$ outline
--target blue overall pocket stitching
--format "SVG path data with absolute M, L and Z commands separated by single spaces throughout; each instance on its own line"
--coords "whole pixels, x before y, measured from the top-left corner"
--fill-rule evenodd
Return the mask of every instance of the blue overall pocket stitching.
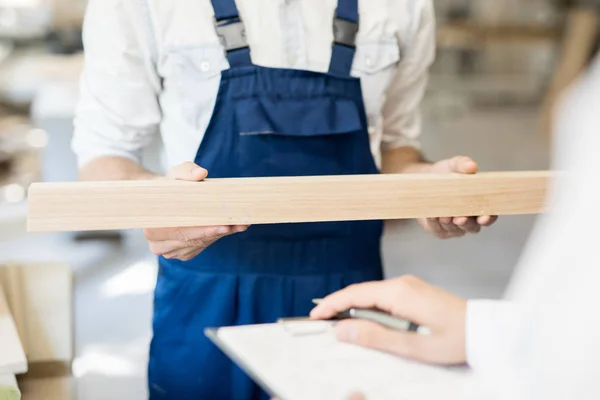
M 298 98 L 282 98 L 270 96 L 261 96 L 237 99 L 235 103 L 235 114 L 239 133 L 243 135 L 254 134 L 276 134 L 290 136 L 323 136 L 354 133 L 362 131 L 363 127 L 357 105 L 353 100 L 338 97 Z

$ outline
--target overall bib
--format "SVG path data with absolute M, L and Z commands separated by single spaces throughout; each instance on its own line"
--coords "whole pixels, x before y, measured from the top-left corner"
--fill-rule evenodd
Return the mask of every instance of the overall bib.
M 259 225 L 250 227 L 246 232 L 221 239 L 189 262 L 159 258 L 159 274 L 155 291 L 153 329 L 149 366 L 149 392 L 151 400 L 218 400 L 223 399 L 248 400 L 269 398 L 247 376 L 204 336 L 204 328 L 245 324 L 272 323 L 281 317 L 307 316 L 312 308 L 311 299 L 323 297 L 350 284 L 382 279 L 380 248 L 383 221 L 338 222 Z M 216 28 L 228 57 L 230 69 L 223 71 L 212 118 L 194 161 L 208 170 L 211 178 L 362 174 L 379 174 L 371 153 L 360 80 L 350 76 L 358 27 L 358 0 L 340 0 L 332 26 L 335 34 L 329 73 L 261 67 L 252 64 L 241 21 L 234 0 L 212 0 L 216 19 Z

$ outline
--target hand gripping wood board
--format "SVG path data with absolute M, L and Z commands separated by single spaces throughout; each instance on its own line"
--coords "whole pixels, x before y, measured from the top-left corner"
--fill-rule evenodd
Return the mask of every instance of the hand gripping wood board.
M 189 182 L 164 180 L 99 182 L 33 183 L 28 191 L 28 231 L 75 231 L 227 225 L 240 225 L 358 220 L 382 220 L 427 217 L 533 214 L 545 212 L 547 184 L 553 174 L 548 171 L 523 171 L 519 172 L 492 172 L 473 175 L 441 174 L 356 175 L 297 177 L 210 179 L 200 182 Z

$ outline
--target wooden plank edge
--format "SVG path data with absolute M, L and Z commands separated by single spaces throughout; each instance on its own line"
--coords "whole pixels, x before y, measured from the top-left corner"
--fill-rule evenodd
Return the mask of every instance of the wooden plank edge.
M 545 201 L 547 183 L 556 176 L 552 171 L 519 171 L 515 172 L 492 172 L 473 175 L 444 174 L 360 175 L 274 178 L 236 178 L 207 180 L 199 183 L 175 181 L 144 181 L 37 183 L 31 186 L 28 219 L 27 223 L 29 232 L 103 230 L 172 227 L 179 226 L 252 224 L 340 221 L 351 220 L 404 219 L 423 217 L 438 217 L 450 215 L 513 215 L 542 213 L 547 211 Z M 438 211 L 422 210 L 395 214 L 389 211 L 378 211 L 367 202 L 370 194 L 357 190 L 352 192 L 353 206 L 344 206 L 346 213 L 340 216 L 333 216 L 324 212 L 324 208 L 314 204 L 322 199 L 315 195 L 318 189 L 329 193 L 329 207 L 340 199 L 335 194 L 336 187 L 343 187 L 348 194 L 348 185 L 376 184 L 393 193 L 397 196 L 400 189 L 420 186 L 419 190 L 430 183 L 435 190 L 441 187 L 440 191 L 426 194 L 430 201 L 435 198 L 441 199 Z M 93 202 L 93 196 L 109 204 L 125 200 L 134 195 L 149 196 L 147 203 L 158 204 L 153 197 L 163 190 L 167 193 L 178 189 L 187 195 L 199 196 L 204 195 L 212 202 L 213 211 L 219 215 L 199 216 L 170 214 L 167 209 L 163 215 L 150 214 L 133 216 L 112 210 L 104 214 L 75 215 L 67 215 L 75 205 L 80 207 Z M 237 207 L 237 211 L 243 208 L 233 194 L 242 197 L 251 197 L 249 209 L 261 207 L 265 216 L 264 191 L 280 194 L 279 199 L 273 201 L 272 206 L 281 208 L 286 217 L 262 217 L 230 211 L 216 210 L 215 202 L 222 201 L 224 209 Z M 296 189 L 301 186 L 311 192 L 313 197 L 299 200 L 310 202 L 314 217 L 298 216 L 297 212 L 291 217 L 290 204 L 299 198 L 281 200 L 281 193 L 291 189 L 297 197 L 303 194 Z M 495 182 L 501 182 L 506 188 L 505 192 L 492 195 L 463 195 L 460 187 L 468 188 L 493 186 Z M 516 197 L 523 193 L 531 195 L 527 204 L 515 205 Z M 495 197 L 507 197 L 502 205 L 484 207 Z M 448 190 L 454 193 L 452 198 L 458 206 L 454 208 L 444 205 L 449 197 Z M 418 209 L 420 200 L 413 197 L 409 201 Z M 357 196 L 365 196 L 365 203 L 357 204 Z M 53 211 L 40 212 L 38 208 L 48 208 L 49 204 Z M 511 193 L 511 185 L 522 193 Z M 130 191 L 126 196 L 121 191 Z M 510 208 L 506 205 L 511 200 Z

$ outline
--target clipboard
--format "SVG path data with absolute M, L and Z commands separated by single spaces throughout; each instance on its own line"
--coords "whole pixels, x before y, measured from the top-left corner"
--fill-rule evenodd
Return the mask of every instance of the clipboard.
M 207 337 L 229 358 L 237 365 L 257 384 L 271 397 L 278 397 L 277 393 L 267 384 L 262 379 L 255 371 L 251 368 L 234 352 L 226 345 L 222 342 L 218 336 L 218 330 L 221 328 L 206 328 L 204 332 Z
M 205 335 L 267 393 L 282 400 L 345 400 L 352 392 L 361 392 L 370 400 L 434 400 L 464 400 L 471 380 L 469 368 L 463 367 L 436 367 L 398 358 L 385 353 L 335 341 L 333 329 L 324 329 L 314 321 L 303 326 L 310 327 L 297 334 L 291 332 L 279 323 L 205 329 Z

